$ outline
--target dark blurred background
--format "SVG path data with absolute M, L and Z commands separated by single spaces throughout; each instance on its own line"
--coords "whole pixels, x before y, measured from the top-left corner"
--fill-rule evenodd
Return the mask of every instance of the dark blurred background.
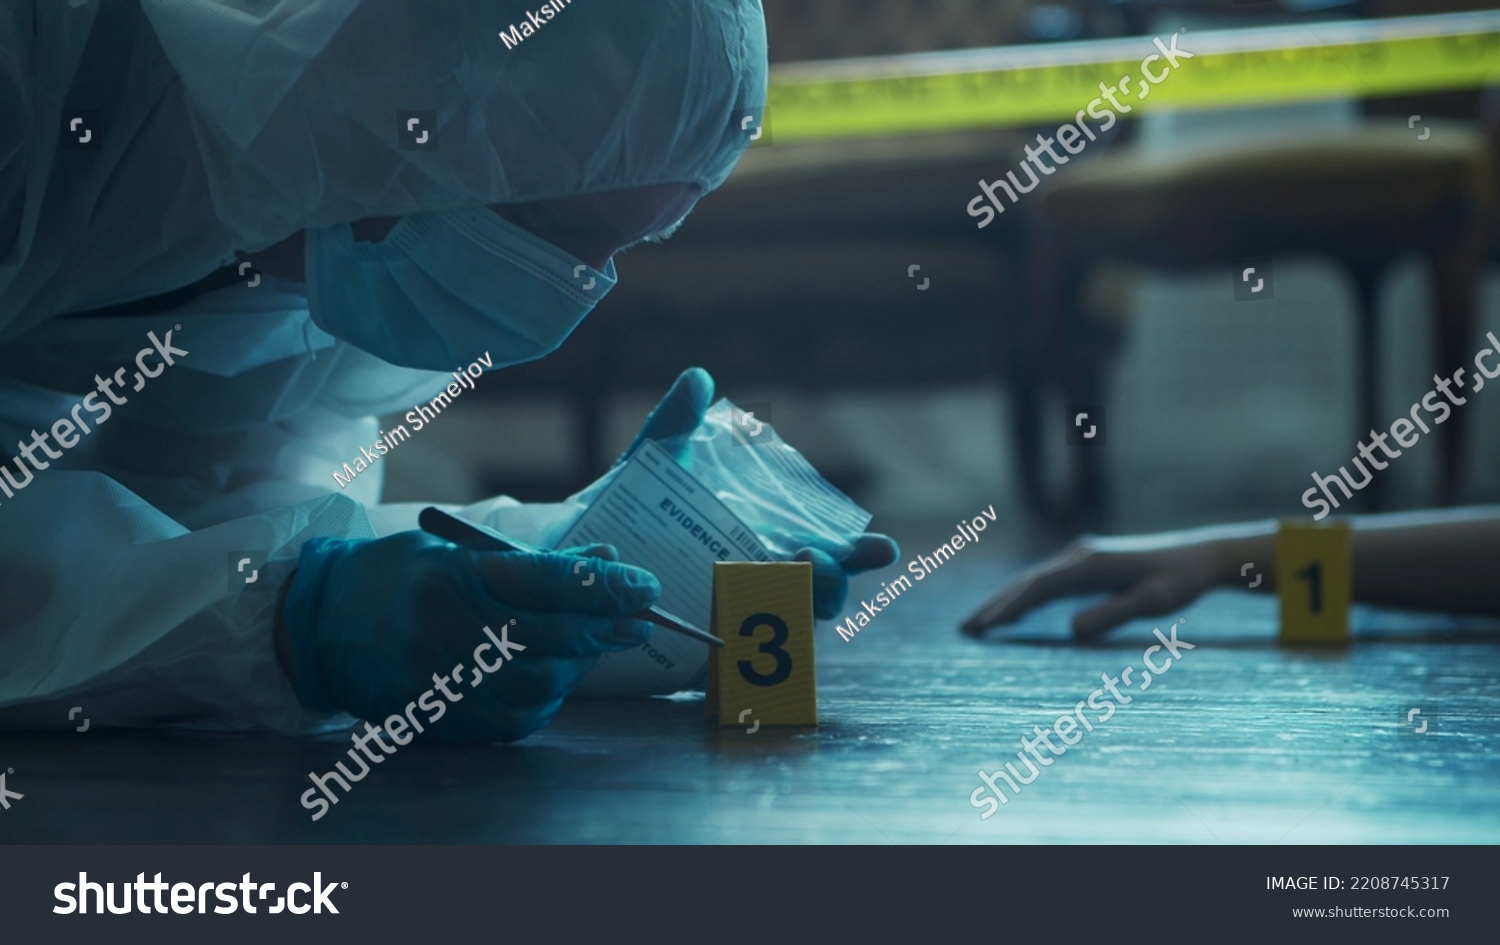
M 388 470 L 388 500 L 466 501 L 501 492 L 532 500 L 557 499 L 601 474 L 682 367 L 707 366 L 735 402 L 767 404 L 778 431 L 892 531 L 996 505 L 1017 534 L 1048 540 L 1076 530 L 1136 531 L 1307 511 L 1298 503 L 1313 471 L 1333 473 L 1371 427 L 1383 430 L 1432 387 L 1432 374 L 1470 365 L 1486 330 L 1500 330 L 1500 269 L 1496 257 L 1497 103 L 1482 87 L 1377 98 L 1340 98 L 1215 110 L 1154 111 L 1121 123 L 982 231 L 964 210 L 979 184 L 1018 166 L 1024 145 L 1059 124 L 825 141 L 776 141 L 774 130 L 667 245 L 641 247 L 617 259 L 622 284 L 554 357 L 492 377 L 424 434 L 424 450 L 396 453 Z M 1308 0 L 1077 0 L 1065 4 L 974 0 L 764 0 L 776 65 L 986 47 L 1049 47 L 1136 35 L 1144 57 L 1153 35 L 1493 9 L 1495 3 Z M 1478 395 L 1360 495 L 1364 511 L 1500 499 L 1500 393 Z M 1271 261 L 1274 298 L 1235 302 L 1234 268 L 1247 257 Z M 1107 424 L 1103 446 L 1069 444 L 1070 404 L 1102 405 Z M 1486 49 L 1490 76 L 1500 75 L 1500 50 Z

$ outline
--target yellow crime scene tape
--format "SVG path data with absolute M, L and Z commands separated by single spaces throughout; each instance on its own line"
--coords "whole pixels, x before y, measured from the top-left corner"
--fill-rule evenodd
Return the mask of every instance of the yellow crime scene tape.
M 1473 88 L 1500 81 L 1500 11 L 1165 34 L 1133 38 L 790 64 L 773 68 L 764 123 L 776 144 L 806 140 L 946 132 L 1071 120 L 1107 87 L 1130 75 L 1133 84 L 1118 98 L 1136 112 L 1167 109 L 1200 109 Z M 1193 55 L 1172 68 L 1160 54 L 1175 37 L 1176 49 Z M 1153 55 L 1152 74 L 1171 73 L 1156 85 L 1142 78 L 1142 61 Z

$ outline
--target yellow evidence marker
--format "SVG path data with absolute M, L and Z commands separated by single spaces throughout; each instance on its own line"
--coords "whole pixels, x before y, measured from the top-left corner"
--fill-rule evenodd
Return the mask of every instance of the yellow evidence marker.
M 705 714 L 709 721 L 717 720 L 721 727 L 736 726 L 750 729 L 762 726 L 815 726 L 818 722 L 813 632 L 812 564 L 808 562 L 777 562 L 769 563 L 717 562 L 714 573 L 711 631 L 727 643 L 711 652 L 706 687 Z
M 1276 538 L 1276 570 L 1280 612 L 1280 643 L 1299 645 L 1344 645 L 1349 643 L 1349 610 L 1352 598 L 1352 550 L 1351 531 L 1348 522 L 1337 522 L 1324 525 L 1284 521 L 1279 526 Z

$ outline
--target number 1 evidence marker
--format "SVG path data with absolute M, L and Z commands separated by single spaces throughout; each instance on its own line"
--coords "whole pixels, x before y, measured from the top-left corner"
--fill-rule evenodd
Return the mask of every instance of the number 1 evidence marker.
M 535 553 L 546 553 L 539 549 L 503 535 L 492 529 L 465 521 L 434 507 L 427 507 L 419 514 L 419 525 L 424 531 L 469 549 L 479 551 L 513 551 Z M 633 616 L 678 633 L 721 648 L 726 645 L 724 641 L 657 607 L 652 607 Z

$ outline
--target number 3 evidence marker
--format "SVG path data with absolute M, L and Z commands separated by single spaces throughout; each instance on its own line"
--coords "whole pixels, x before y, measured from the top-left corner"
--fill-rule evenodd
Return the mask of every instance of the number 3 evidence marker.
M 1349 643 L 1349 610 L 1352 597 L 1352 547 L 1350 527 L 1346 521 L 1322 525 L 1284 521 L 1279 526 L 1276 538 L 1277 587 L 1280 605 L 1280 643 L 1297 645 L 1344 645 Z
M 748 709 L 763 726 L 815 726 L 818 721 L 813 637 L 812 566 L 807 562 L 781 562 L 769 563 L 721 562 L 715 564 L 711 631 L 727 645 L 710 653 L 704 715 L 721 726 L 744 727 L 740 720 Z

